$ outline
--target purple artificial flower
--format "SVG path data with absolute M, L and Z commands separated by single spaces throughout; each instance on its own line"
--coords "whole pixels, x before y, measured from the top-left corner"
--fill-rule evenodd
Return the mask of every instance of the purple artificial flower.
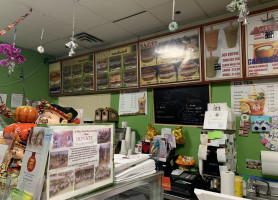
M 22 55 L 17 56 L 14 60 L 14 62 L 20 64 L 20 63 L 24 63 L 26 60 L 24 56 Z
M 4 59 L 0 61 L 0 64 L 3 66 L 7 66 L 5 67 L 9 66 L 10 63 L 6 60 Z

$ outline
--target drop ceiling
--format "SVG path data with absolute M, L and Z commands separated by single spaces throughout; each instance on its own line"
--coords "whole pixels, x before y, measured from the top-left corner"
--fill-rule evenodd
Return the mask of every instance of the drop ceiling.
M 32 12 L 27 18 L 17 25 L 16 46 L 22 47 L 35 50 L 40 43 L 41 33 L 42 28 L 44 29 L 43 46 L 45 49 L 45 53 L 59 57 L 67 56 L 69 50 L 65 48 L 65 43 L 69 41 L 69 37 L 72 33 L 73 15 L 74 5 L 76 10 L 75 25 L 75 33 L 85 32 L 104 41 L 101 43 L 81 43 L 76 51 L 79 52 L 84 52 L 107 45 L 135 38 L 152 33 L 167 30 L 168 25 L 171 21 L 172 4 L 172 0 L 0 0 L 0 30 L 5 28 L 27 12 L 32 8 Z M 180 25 L 213 17 L 227 13 L 226 6 L 232 0 L 176 0 L 176 11 L 182 12 L 178 15 L 175 15 L 175 20 Z M 0 41 L 7 43 L 12 43 L 14 36 L 14 28 L 4 35 L 0 36 Z M 273 1 L 271 0 L 248 0 L 248 6 L 251 7 Z

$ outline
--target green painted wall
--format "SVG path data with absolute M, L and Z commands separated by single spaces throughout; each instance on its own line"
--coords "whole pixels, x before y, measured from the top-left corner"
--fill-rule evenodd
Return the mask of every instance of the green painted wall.
M 35 51 L 24 49 L 23 48 L 21 54 L 25 56 L 26 62 L 19 65 L 22 65 L 24 69 L 26 97 L 31 100 L 38 100 L 45 99 L 53 103 L 58 103 L 58 98 L 49 97 L 48 92 L 48 64 L 43 62 L 46 57 L 50 60 L 54 60 L 56 58 L 45 54 L 41 54 Z M 20 71 L 17 66 L 16 71 L 9 76 L 7 76 L 8 70 L 0 65 L 0 93 L 8 94 L 7 101 L 7 106 L 10 107 L 11 97 L 11 93 L 23 93 L 23 89 L 22 84 L 20 77 Z M 6 58 L 1 54 L 0 59 Z
M 247 169 L 245 166 L 246 159 L 260 160 L 260 150 L 268 150 L 260 143 L 259 134 L 250 132 L 248 137 L 239 137 L 237 132 L 237 136 L 236 143 L 238 160 L 237 173 L 276 179 L 278 180 L 278 177 L 264 176 L 261 173 L 261 171 Z M 127 121 L 129 126 L 137 132 L 142 139 L 146 134 L 147 126 L 149 123 L 153 124 L 153 112 L 152 91 L 150 88 L 148 91 L 148 114 L 143 116 L 121 116 L 118 123 L 118 127 L 121 127 L 121 121 Z M 198 153 L 198 149 L 200 142 L 200 136 L 201 128 L 193 127 L 183 127 L 182 129 L 185 134 L 186 140 L 185 145 L 178 145 L 177 150 L 177 154 L 193 156 L 196 160 Z M 211 97 L 212 103 L 216 103 L 227 102 L 229 107 L 231 106 L 231 100 L 230 81 L 225 83 L 213 83 L 211 86 Z M 119 102 L 119 92 L 113 92 L 111 98 L 111 108 L 118 110 Z M 178 126 L 171 126 L 153 125 L 159 131 L 165 127 L 173 129 Z M 237 125 L 238 127 L 239 118 L 241 117 L 237 117 Z

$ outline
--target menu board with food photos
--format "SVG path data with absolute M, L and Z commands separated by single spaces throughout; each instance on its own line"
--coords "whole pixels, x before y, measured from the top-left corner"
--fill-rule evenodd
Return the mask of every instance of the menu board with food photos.
M 227 79 L 242 78 L 241 48 L 241 26 L 236 19 L 216 24 L 212 24 L 204 27 L 204 58 L 205 80 L 222 80 Z
M 278 10 L 275 10 L 248 17 L 248 23 L 246 26 L 246 52 L 247 60 L 246 58 L 247 64 L 247 77 L 253 77 L 274 75 L 278 75 L 278 14 Z
M 75 57 L 75 58 L 64 60 L 62 62 L 62 71 L 63 89 L 63 93 L 77 93 L 88 91 L 93 91 L 94 89 L 94 74 L 93 59 L 93 55 L 87 55 L 85 56 Z
M 191 81 L 199 82 L 201 81 L 200 44 L 199 29 L 193 29 L 191 30 L 175 34 L 146 41 L 140 42 L 140 60 L 141 86 L 145 86 L 167 84 L 172 84 Z
M 53 63 L 49 64 L 49 93 L 50 95 L 61 94 L 61 62 L 60 61 Z
M 137 58 L 137 44 L 126 46 L 118 48 L 108 50 L 96 53 L 96 74 L 97 72 L 96 78 L 97 90 L 102 90 L 122 88 L 127 88 L 138 87 Z

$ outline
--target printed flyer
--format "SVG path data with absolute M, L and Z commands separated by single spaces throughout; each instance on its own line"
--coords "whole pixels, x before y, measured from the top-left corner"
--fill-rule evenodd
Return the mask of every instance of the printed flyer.
M 86 91 L 93 91 L 94 89 L 94 78 L 93 80 L 94 74 L 93 59 L 93 55 L 85 55 L 87 56 L 82 56 L 62 61 L 62 71 L 63 89 L 63 93 L 81 92 Z
M 60 61 L 58 62 L 57 62 L 49 64 L 49 94 L 61 94 L 61 65 Z
M 95 54 L 96 58 L 97 82 L 97 90 L 113 89 L 122 88 L 130 88 L 138 86 L 137 59 L 137 44 L 126 46 L 109 50 L 103 51 Z
M 53 135 L 50 146 L 49 158 L 47 174 L 47 199 L 53 200 L 66 199 L 113 183 L 113 175 L 114 171 L 113 166 L 113 145 L 114 125 L 107 125 L 74 126 L 50 126 L 53 130 Z
M 199 29 L 194 29 L 188 31 L 146 41 L 140 43 L 140 64 L 141 82 L 141 86 L 155 85 L 162 84 L 174 84 L 180 82 L 197 81 L 201 80 L 200 46 Z
M 251 80 L 247 81 L 243 81 L 231 82 L 231 106 L 233 111 L 235 115 L 247 114 L 250 115 L 264 115 L 271 116 L 277 114 L 278 110 L 278 85 L 277 80 Z
M 31 131 L 25 152 L 19 177 L 19 180 L 17 185 L 17 189 L 27 192 L 33 195 L 33 199 L 40 199 L 42 189 L 44 181 L 44 177 L 45 167 L 48 156 L 48 152 L 50 143 L 52 136 L 52 129 L 48 128 L 38 127 L 32 127 Z
M 206 80 L 213 80 L 226 79 L 237 78 L 242 77 L 241 62 L 240 60 L 241 54 L 240 48 L 241 44 L 241 30 L 240 23 L 236 20 L 228 21 L 223 23 L 210 25 L 204 27 L 204 42 L 205 68 Z
M 276 75 L 278 74 L 278 20 L 277 15 L 278 17 L 278 10 L 274 11 L 271 11 L 256 15 L 248 17 L 248 23 L 246 28 L 247 52 L 246 51 L 247 59 L 247 76 L 250 77 Z

